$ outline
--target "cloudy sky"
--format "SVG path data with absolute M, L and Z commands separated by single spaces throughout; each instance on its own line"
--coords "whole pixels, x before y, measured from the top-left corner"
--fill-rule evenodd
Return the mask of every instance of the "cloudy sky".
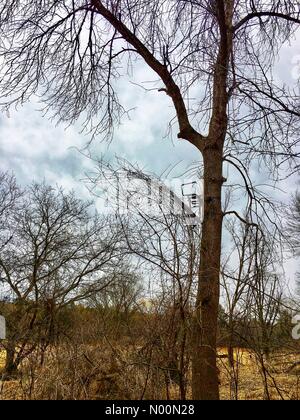
M 19 181 L 23 183 L 27 183 L 34 179 L 38 180 L 45 179 L 50 183 L 58 183 L 67 188 L 78 188 L 78 182 L 85 170 L 90 166 L 90 162 L 74 149 L 84 147 L 89 140 L 88 136 L 80 133 L 81 129 L 80 124 L 69 127 L 56 124 L 40 112 L 38 104 L 31 102 L 16 110 L 12 110 L 8 113 L 0 114 L 0 161 L 1 169 L 14 171 Z M 116 131 L 113 142 L 109 144 L 101 143 L 99 139 L 95 139 L 93 143 L 94 153 L 98 155 L 104 154 L 108 157 L 115 155 L 125 157 L 132 162 L 138 162 L 147 170 L 159 173 L 175 162 L 183 161 L 187 165 L 198 159 L 197 152 L 191 145 L 184 141 L 166 137 L 168 123 L 173 116 L 173 110 L 169 98 L 165 95 L 156 91 L 148 92 L 124 79 L 119 94 L 122 103 L 127 109 L 131 109 L 130 118 L 124 118 L 121 127 Z M 275 72 L 277 78 L 289 84 L 295 83 L 296 78 L 300 76 L 300 36 L 291 45 L 287 45 L 281 52 L 280 59 Z M 139 65 L 133 77 L 134 81 L 142 83 L 154 77 L 143 65 Z
M 80 133 L 81 128 L 79 124 L 67 128 L 62 125 L 57 126 L 39 111 L 37 103 L 31 102 L 16 110 L 11 110 L 9 114 L 0 114 L 0 167 L 2 171 L 10 170 L 14 172 L 19 183 L 25 185 L 34 180 L 38 181 L 43 180 L 52 185 L 62 185 L 66 190 L 73 189 L 81 196 L 87 196 L 87 190 L 81 180 L 92 167 L 91 161 L 80 154 L 77 149 L 83 148 L 90 138 Z M 134 108 L 130 114 L 130 119 L 124 119 L 122 125 L 116 132 L 113 142 L 109 145 L 101 142 L 96 138 L 93 143 L 93 152 L 95 156 L 104 155 L 108 160 L 115 155 L 126 158 L 133 163 L 138 163 L 146 171 L 150 171 L 160 174 L 175 163 L 180 162 L 183 169 L 199 159 L 196 150 L 186 142 L 166 137 L 167 126 L 173 114 L 169 97 L 156 91 L 148 92 L 124 79 L 119 92 L 121 101 L 128 109 Z M 281 52 L 280 60 L 276 68 L 276 77 L 292 85 L 300 74 L 300 37 L 290 45 L 286 45 Z M 134 74 L 134 82 L 143 82 L 154 78 L 141 64 Z M 295 189 L 297 180 L 294 178 L 281 185 L 286 193 L 285 202 Z M 290 261 L 286 266 L 288 275 L 292 280 L 296 267 L 296 261 Z

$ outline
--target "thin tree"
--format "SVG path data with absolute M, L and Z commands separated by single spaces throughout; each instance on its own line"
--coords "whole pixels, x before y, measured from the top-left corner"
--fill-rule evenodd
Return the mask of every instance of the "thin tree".
M 225 160 L 242 178 L 255 219 L 259 200 L 253 191 L 248 167 L 263 161 L 272 171 L 289 167 L 299 157 L 296 150 L 299 132 L 299 111 L 296 93 L 282 84 L 277 85 L 272 75 L 274 60 L 282 44 L 292 38 L 300 23 L 299 2 L 295 1 L 274 2 L 237 0 L 153 0 L 107 0 L 49 1 L 10 0 L 1 2 L 0 16 L 2 75 L 0 86 L 3 107 L 23 103 L 36 93 L 47 107 L 52 109 L 56 118 L 71 123 L 84 114 L 86 127 L 96 133 L 113 134 L 112 128 L 125 111 L 118 100 L 115 82 L 127 65 L 132 66 L 137 58 L 142 59 L 159 80 L 160 90 L 170 96 L 176 115 L 174 122 L 178 128 L 178 137 L 191 143 L 202 157 L 204 168 L 204 215 L 198 293 L 194 322 L 193 397 L 197 399 L 219 399 L 216 357 L 217 322 L 219 302 L 220 266 L 223 214 L 221 205 L 222 187 L 224 183 L 223 168 Z
M 22 192 L 18 185 L 17 185 L 15 177 L 11 174 L 4 172 L 0 172 L 0 249 L 5 246 L 11 241 L 11 236 L 9 233 L 9 226 L 11 218 L 13 212 L 20 203 L 20 199 L 22 196 Z
M 291 243 L 296 254 L 296 255 L 300 255 L 300 194 L 298 191 L 293 198 L 291 208 L 290 206 L 290 211 L 288 215 L 288 229 L 291 239 Z
M 121 236 L 112 230 L 106 220 L 92 214 L 91 203 L 78 200 L 72 192 L 68 194 L 43 184 L 35 184 L 25 191 L 20 207 L 11 210 L 8 228 L 9 238 L 0 249 L 0 285 L 3 292 L 8 297 L 1 306 L 7 315 L 8 327 L 8 339 L 6 343 L 7 357 L 4 375 L 10 377 L 16 375 L 18 367 L 24 359 L 34 351 L 40 349 L 42 359 L 48 345 L 54 342 L 59 335 L 56 320 L 63 309 L 77 302 L 83 301 L 95 293 L 98 293 L 114 281 L 114 266 L 123 259 L 116 249 Z M 4 237 L 0 234 L 0 240 Z

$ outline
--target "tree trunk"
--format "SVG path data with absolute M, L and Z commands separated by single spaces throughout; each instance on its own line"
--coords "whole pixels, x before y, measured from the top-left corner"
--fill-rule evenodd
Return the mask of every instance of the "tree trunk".
M 14 343 L 10 343 L 6 350 L 6 358 L 4 370 L 3 375 L 3 380 L 10 380 L 15 379 L 18 375 L 18 366 L 15 360 L 16 351 L 15 350 L 15 345 Z
M 201 254 L 200 267 L 198 279 L 198 292 L 194 319 L 193 338 L 194 347 L 193 350 L 193 378 L 192 376 L 193 399 L 198 400 L 219 400 L 219 383 L 217 363 L 217 338 L 218 318 L 220 287 L 220 266 L 222 231 L 222 222 L 223 216 L 222 212 L 221 195 L 222 185 L 224 181 L 222 171 L 222 142 L 218 147 L 215 142 L 203 152 L 204 168 L 204 219 L 202 227 Z
M 194 320 L 193 376 L 192 380 L 193 390 L 193 398 L 197 400 L 219 400 L 219 381 L 217 363 L 217 339 L 220 286 L 220 278 L 222 227 L 223 217 L 221 196 L 223 181 L 223 154 L 224 144 L 227 132 L 228 122 L 227 108 L 229 97 L 227 87 L 229 68 L 229 62 L 232 50 L 232 21 L 234 6 L 234 0 L 216 0 L 215 4 L 216 8 L 216 17 L 219 23 L 220 35 L 220 41 L 218 57 L 215 65 L 213 87 L 212 116 L 210 121 L 209 134 L 201 151 L 204 165 L 204 218 L 202 226 L 202 233 L 200 257 L 200 267 L 198 279 L 198 290 Z

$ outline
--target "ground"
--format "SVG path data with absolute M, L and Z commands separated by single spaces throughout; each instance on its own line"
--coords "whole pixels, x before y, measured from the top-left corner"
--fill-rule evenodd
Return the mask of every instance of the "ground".
M 300 368 L 297 366 L 290 370 L 296 361 L 300 361 L 300 356 L 295 354 L 288 354 L 283 354 L 278 353 L 272 356 L 271 360 L 268 365 L 268 381 L 269 391 L 272 399 L 300 400 Z M 238 360 L 238 375 L 239 379 L 238 398 L 242 400 L 259 400 L 264 398 L 264 391 L 261 371 L 258 363 L 253 353 L 244 349 L 236 349 L 234 355 L 236 363 Z M 224 357 L 227 354 L 226 349 L 219 349 L 219 354 L 221 357 L 219 361 L 221 398 L 226 400 L 231 398 L 230 391 L 230 370 L 228 366 L 228 360 Z M 24 383 L 21 387 L 20 381 L 11 381 L 0 387 L 0 399 L 22 399 L 22 393 L 24 390 Z M 93 393 L 96 385 L 97 384 L 99 394 L 99 380 L 90 383 L 90 398 L 94 398 Z M 111 385 L 118 374 L 106 375 L 105 384 Z M 0 369 L 4 367 L 5 353 L 0 351 Z M 176 390 L 175 386 L 170 395 L 176 399 Z M 55 386 L 55 380 L 51 383 L 51 387 Z M 115 380 L 119 385 L 119 379 Z M 95 398 L 99 398 L 98 394 Z
M 300 360 L 300 355 L 286 351 L 271 355 L 269 361 L 266 365 L 267 373 L 266 373 L 270 395 L 272 399 L 296 400 L 300 400 L 300 390 L 299 386 L 300 376 L 300 370 L 296 368 L 289 370 L 296 362 Z M 254 354 L 250 351 L 243 349 L 236 349 L 235 354 L 235 360 L 239 361 L 238 374 L 238 380 L 239 384 L 238 391 L 238 397 L 242 400 L 260 400 L 264 398 L 263 375 L 262 375 L 259 363 Z M 228 363 L 227 359 L 221 359 L 219 363 L 221 387 L 221 399 L 230 399 L 230 377 Z M 225 354 L 227 350 L 221 349 L 219 354 Z

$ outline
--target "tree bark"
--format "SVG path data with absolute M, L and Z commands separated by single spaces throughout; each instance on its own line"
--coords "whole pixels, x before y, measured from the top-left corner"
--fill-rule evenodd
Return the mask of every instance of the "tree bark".
M 198 280 L 198 290 L 194 320 L 193 372 L 192 382 L 193 386 L 193 398 L 197 400 L 219 400 L 219 378 L 217 364 L 217 339 L 220 286 L 220 272 L 223 216 L 222 209 L 222 187 L 224 182 L 223 173 L 223 154 L 228 124 L 227 110 L 229 95 L 227 87 L 229 68 L 229 63 L 232 51 L 232 23 L 234 4 L 234 0 L 215 0 L 215 11 L 219 26 L 220 34 L 219 51 L 214 70 L 212 114 L 209 130 L 209 134 L 205 141 L 205 145 L 202 150 L 204 169 L 204 217 L 202 227 L 202 234 L 200 256 L 200 266 Z
M 203 153 L 204 165 L 204 219 L 202 229 L 202 234 L 200 268 L 198 279 L 198 293 L 194 318 L 193 339 L 193 372 L 192 377 L 193 399 L 198 400 L 219 400 L 219 382 L 217 364 L 217 338 L 218 316 L 220 288 L 220 266 L 222 231 L 222 220 L 221 193 L 223 181 L 222 166 L 222 147 L 207 148 Z

